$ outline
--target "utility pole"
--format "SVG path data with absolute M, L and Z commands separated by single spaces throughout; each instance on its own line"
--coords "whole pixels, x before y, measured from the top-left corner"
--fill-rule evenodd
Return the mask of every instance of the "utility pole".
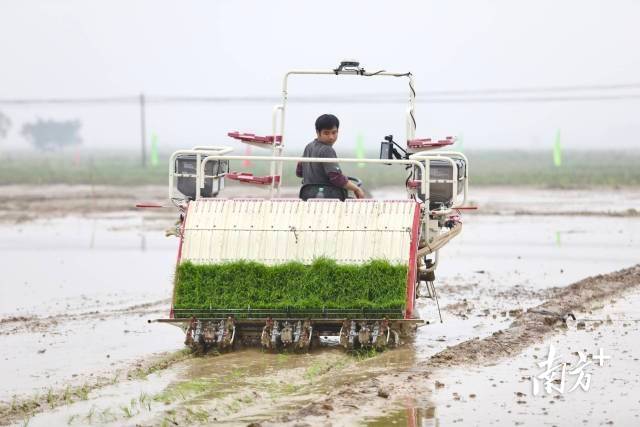
M 140 113 L 140 120 L 141 142 L 141 163 L 143 168 L 146 167 L 146 132 L 145 101 L 145 97 L 142 92 L 139 97 Z

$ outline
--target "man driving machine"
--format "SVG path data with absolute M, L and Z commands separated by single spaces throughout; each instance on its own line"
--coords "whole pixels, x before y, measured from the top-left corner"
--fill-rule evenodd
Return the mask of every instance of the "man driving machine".
M 337 162 L 327 163 L 314 163 L 298 162 L 296 170 L 296 176 L 303 178 L 299 197 L 304 200 L 311 198 L 332 198 L 344 201 L 348 195 L 348 191 L 352 191 L 358 199 L 365 197 L 364 191 L 343 174 Z M 339 128 L 339 121 L 337 117 L 331 114 L 323 114 L 315 121 L 316 138 L 305 147 L 302 157 L 319 158 L 338 158 L 333 146 L 337 140 Z

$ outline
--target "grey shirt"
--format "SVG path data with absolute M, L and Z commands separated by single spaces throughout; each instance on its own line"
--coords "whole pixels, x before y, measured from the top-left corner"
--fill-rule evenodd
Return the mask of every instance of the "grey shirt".
M 332 185 L 342 187 L 346 184 L 347 179 L 343 174 L 337 162 L 325 163 L 311 163 L 299 162 L 297 170 L 303 179 L 303 184 L 319 184 Z M 303 157 L 330 158 L 337 158 L 337 154 L 331 145 L 325 144 L 315 139 L 304 148 Z

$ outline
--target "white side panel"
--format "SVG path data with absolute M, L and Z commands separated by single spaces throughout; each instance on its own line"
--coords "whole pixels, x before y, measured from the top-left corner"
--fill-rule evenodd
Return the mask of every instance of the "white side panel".
M 308 263 L 319 257 L 330 258 L 341 264 L 358 264 L 374 259 L 385 259 L 394 264 L 408 264 L 412 226 L 417 204 L 411 200 L 349 200 L 345 202 L 334 200 L 311 200 L 307 202 L 295 199 L 242 199 L 234 200 L 212 199 L 201 199 L 190 202 L 184 232 L 182 259 L 198 263 L 212 264 L 242 260 L 250 260 L 268 264 L 277 264 L 289 261 Z

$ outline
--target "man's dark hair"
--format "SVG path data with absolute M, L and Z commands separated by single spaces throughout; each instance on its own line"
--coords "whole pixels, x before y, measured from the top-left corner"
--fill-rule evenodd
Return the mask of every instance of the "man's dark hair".
M 339 128 L 339 122 L 338 118 L 334 115 L 330 114 L 323 114 L 317 118 L 315 124 L 316 132 L 320 132 L 322 130 L 330 130 L 334 128 Z

